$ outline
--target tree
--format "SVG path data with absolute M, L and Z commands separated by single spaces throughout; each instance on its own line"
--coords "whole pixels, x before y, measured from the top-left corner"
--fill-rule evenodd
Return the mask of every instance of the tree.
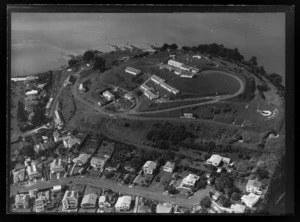
M 239 199 L 240 201 L 241 195 L 235 192 L 233 192 L 231 196 L 232 200 L 238 201 Z
M 101 71 L 99 72 L 104 72 L 106 70 L 106 66 L 105 64 L 106 60 L 103 58 L 99 56 L 95 58 L 95 62 L 93 66 L 94 71 L 95 70 L 99 69 Z
M 231 204 L 229 200 L 223 195 L 222 194 L 219 198 L 219 200 L 218 200 L 220 204 L 224 207 L 230 207 Z
M 212 202 L 211 201 L 209 197 L 207 196 L 203 198 L 200 202 L 201 207 L 205 208 L 205 209 L 210 207 Z
M 72 60 L 71 58 L 68 62 L 68 65 L 72 67 L 78 65 L 79 64 L 79 60 L 77 59 L 72 58 Z
M 168 193 L 173 194 L 174 194 L 178 193 L 177 189 L 172 185 L 171 184 L 168 188 Z
M 160 49 L 160 51 L 167 51 L 165 50 L 169 49 L 170 46 L 166 43 L 164 44 L 163 45 Z
M 260 168 L 259 167 L 256 171 L 256 175 L 258 176 L 260 180 L 265 179 L 269 177 L 269 174 L 267 170 Z
M 172 51 L 177 49 L 179 47 L 177 45 L 173 43 L 173 45 L 172 43 L 169 47 L 171 51 L 172 49 Z
M 83 55 L 83 60 L 85 61 L 89 61 L 93 59 L 94 59 L 95 55 L 94 56 L 94 52 L 89 50 L 90 51 L 86 51 Z
M 250 63 L 256 66 L 257 66 L 257 57 L 256 56 L 252 56 L 249 60 Z
M 28 156 L 34 156 L 34 150 L 33 146 L 29 145 L 25 145 L 25 147 L 24 145 L 20 151 L 20 155 L 21 154 Z
M 228 177 L 223 174 L 221 176 L 217 178 L 215 182 L 215 186 L 216 190 L 221 191 L 222 191 L 226 188 L 230 188 L 233 187 L 233 183 L 231 178 Z
M 182 48 L 182 50 L 188 52 L 186 51 L 190 51 L 190 47 L 186 46 L 182 46 L 181 50 Z
M 156 182 L 160 182 L 160 177 L 158 175 L 155 180 Z

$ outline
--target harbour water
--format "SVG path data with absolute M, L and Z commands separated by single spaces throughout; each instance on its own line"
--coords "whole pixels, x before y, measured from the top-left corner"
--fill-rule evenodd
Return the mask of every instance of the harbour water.
M 203 44 L 217 43 L 229 48 L 238 48 L 247 60 L 252 56 L 257 56 L 258 64 L 264 66 L 268 73 L 276 72 L 284 77 L 285 63 L 285 27 L 284 14 L 280 13 L 161 13 L 157 14 L 151 13 L 144 14 L 138 13 L 63 13 L 12 13 L 11 54 L 11 76 L 29 75 L 40 72 L 58 68 L 67 63 L 68 55 L 75 55 L 91 48 L 106 51 L 113 50 L 108 44 L 121 45 L 130 44 L 148 49 L 151 44 L 175 43 L 180 46 L 185 45 L 189 46 Z

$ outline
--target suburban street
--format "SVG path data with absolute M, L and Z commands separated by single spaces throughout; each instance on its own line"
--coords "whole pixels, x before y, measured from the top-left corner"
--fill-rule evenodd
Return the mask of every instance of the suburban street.
M 84 178 L 78 177 L 66 178 L 62 178 L 58 180 L 52 181 L 41 182 L 34 184 L 29 184 L 21 186 L 11 186 L 11 194 L 16 194 L 17 191 L 22 192 L 28 191 L 32 189 L 41 189 L 55 186 L 64 184 L 70 181 L 81 184 L 85 184 L 102 188 L 111 189 L 115 192 L 120 192 L 124 194 L 135 195 L 155 200 L 163 202 L 172 202 L 181 206 L 190 207 L 194 206 L 199 205 L 199 199 L 194 197 L 194 196 L 190 199 L 182 197 L 171 197 L 167 195 L 164 195 L 162 191 L 153 191 L 146 188 L 134 186 L 135 187 L 131 188 L 125 185 L 121 185 L 114 181 L 106 179 L 94 178 L 82 177 Z

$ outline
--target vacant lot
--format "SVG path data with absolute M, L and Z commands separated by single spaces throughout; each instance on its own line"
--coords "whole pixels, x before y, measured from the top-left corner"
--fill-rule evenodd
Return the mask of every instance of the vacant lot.
M 170 182 L 172 175 L 172 173 L 163 171 L 162 169 L 159 174 L 155 176 L 155 177 L 150 186 L 148 187 L 151 189 L 160 190 L 164 190 L 164 186 Z M 159 180 L 157 179 L 158 177 L 159 179 Z

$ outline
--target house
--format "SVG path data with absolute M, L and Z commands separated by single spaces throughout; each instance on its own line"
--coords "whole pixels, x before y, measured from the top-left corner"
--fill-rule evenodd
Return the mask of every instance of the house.
M 45 212 L 45 209 L 46 203 L 45 199 L 39 198 L 37 199 L 35 199 L 35 210 L 37 213 L 44 212 Z
M 14 182 L 16 185 L 16 183 L 24 181 L 25 177 L 25 169 L 20 169 L 22 170 L 14 171 L 13 172 L 13 176 Z
M 113 172 L 118 170 L 120 166 L 120 163 L 117 161 L 111 161 L 105 169 L 107 171 Z
M 98 203 L 99 207 L 110 207 L 111 205 L 109 201 L 108 200 L 107 196 L 103 195 L 99 197 L 99 199 Z
M 29 194 L 30 198 L 36 198 L 37 194 L 37 191 L 39 190 L 35 189 L 31 189 L 33 190 L 29 190 Z
M 186 118 L 195 119 L 195 116 L 194 118 L 193 113 L 183 113 L 183 114 L 182 118 Z
M 131 198 L 132 200 L 131 196 L 121 196 L 123 197 L 119 197 L 115 205 L 115 209 L 118 211 L 125 211 L 130 210 L 131 204 Z
M 91 155 L 83 153 L 82 152 L 79 156 L 73 159 L 73 162 L 80 166 L 85 164 L 89 161 L 88 160 L 91 156 Z
M 260 197 L 260 196 L 253 193 L 251 193 L 247 195 L 243 195 L 241 198 L 241 200 L 244 204 L 245 202 L 245 205 L 251 208 L 259 201 Z
M 60 138 L 60 134 L 57 130 L 53 132 L 53 134 L 54 142 L 58 142 L 62 140 L 61 136 Z
M 131 67 L 127 67 L 125 70 L 125 72 L 126 72 L 135 76 L 140 74 L 141 72 L 142 71 Z
M 140 86 L 142 90 L 147 91 L 147 90 L 150 91 L 152 90 L 150 89 L 153 89 L 148 86 L 144 84 L 146 83 L 143 84 Z
M 219 166 L 222 160 L 222 157 L 218 155 L 212 155 L 206 162 L 207 164 L 211 164 L 215 166 Z
M 109 101 L 114 99 L 115 97 L 111 92 L 107 91 L 105 91 L 104 93 L 103 91 L 103 96 Z
M 92 157 L 91 161 L 90 162 L 91 166 L 96 169 L 100 169 L 102 171 L 107 160 L 106 158 L 100 157 Z
M 34 149 L 36 153 L 38 153 L 42 150 L 45 150 L 44 146 L 41 145 L 43 144 L 36 144 L 35 146 L 34 144 Z
M 103 141 L 97 154 L 98 156 L 102 156 L 107 159 L 109 159 L 113 153 L 115 149 L 115 144 L 110 142 L 104 141 Z
M 82 200 L 81 205 L 82 208 L 95 208 L 96 206 L 96 204 L 98 196 L 96 193 L 92 193 L 85 195 Z
M 29 201 L 30 197 L 29 194 L 17 194 L 15 197 L 15 207 L 18 208 L 25 208 L 25 209 L 29 208 Z
M 60 185 L 56 185 L 58 186 L 53 186 L 52 193 L 60 192 L 62 188 L 62 186 Z
M 196 75 L 194 73 L 186 72 L 182 72 L 180 75 L 180 77 L 185 78 L 192 78 Z
M 54 159 L 52 163 L 50 165 L 50 169 L 51 173 L 57 173 L 64 172 L 65 170 L 65 168 L 62 163 L 62 159 L 60 158 L 58 159 Z
M 135 158 L 133 159 L 127 163 L 125 164 L 124 169 L 129 172 L 136 172 L 139 168 L 141 164 L 141 160 L 137 158 Z
M 200 177 L 196 175 L 192 174 L 189 174 L 188 176 L 183 179 L 181 184 L 180 186 L 181 188 L 185 188 L 189 189 L 193 187 L 194 187 L 195 184 Z
M 152 161 L 148 161 L 144 164 L 143 169 L 143 170 L 145 174 L 149 174 L 152 175 L 154 170 L 156 169 L 157 165 L 157 163 Z
M 216 201 L 218 200 L 221 194 L 217 191 L 213 193 L 215 194 L 212 195 L 212 199 Z
M 61 111 L 55 110 L 55 116 L 54 120 L 56 124 L 58 127 L 59 128 L 61 128 L 63 125 L 64 124 L 62 114 L 59 112 Z
M 230 162 L 230 158 L 224 157 L 222 157 L 222 161 L 227 164 L 231 163 Z
M 70 190 L 69 190 L 65 192 L 62 202 L 62 210 L 65 211 L 75 209 L 77 209 L 78 203 L 78 191 Z
M 172 204 L 170 203 L 159 203 L 156 208 L 156 213 L 171 213 L 173 208 Z
M 168 60 L 168 65 L 175 66 L 173 67 L 178 67 L 178 68 L 182 66 L 184 64 L 174 60 Z
M 200 70 L 198 68 L 192 67 L 191 69 L 192 73 L 198 73 Z
M 247 184 L 246 185 L 246 191 L 249 192 L 260 195 L 262 194 L 261 185 L 262 185 L 261 182 L 260 182 L 256 180 L 248 180 Z
M 35 164 L 31 164 L 33 165 L 27 167 L 27 172 L 30 179 L 36 178 L 41 176 L 40 172 L 38 172 Z
M 232 204 L 230 208 L 233 210 L 234 213 L 244 213 L 246 208 L 246 206 L 239 204 L 234 204 L 233 206 Z
M 38 90 L 30 90 L 32 91 L 28 91 L 24 94 L 27 96 L 28 95 L 34 95 L 38 94 Z
M 155 94 L 152 92 L 148 90 L 145 90 L 144 93 L 145 96 L 152 100 L 159 98 L 159 95 Z
M 63 142 L 64 146 L 65 147 L 67 148 L 71 148 L 76 144 L 80 145 L 82 141 L 78 138 L 72 135 L 69 135 L 65 137 L 62 137 Z
M 158 84 L 162 84 L 161 83 L 165 82 L 165 80 L 155 75 L 152 75 L 151 78 L 151 80 Z
M 189 65 L 182 64 L 179 68 L 186 71 L 190 71 L 192 67 L 188 66 Z
M 168 161 L 163 167 L 163 170 L 167 172 L 173 172 L 173 171 L 175 167 L 175 163 L 173 162 Z
M 161 82 L 160 85 L 162 87 L 168 91 L 173 93 L 174 94 L 178 94 L 180 91 L 172 87 L 164 82 Z
M 132 100 L 133 98 L 133 96 L 127 93 L 126 93 L 124 97 L 129 100 Z

